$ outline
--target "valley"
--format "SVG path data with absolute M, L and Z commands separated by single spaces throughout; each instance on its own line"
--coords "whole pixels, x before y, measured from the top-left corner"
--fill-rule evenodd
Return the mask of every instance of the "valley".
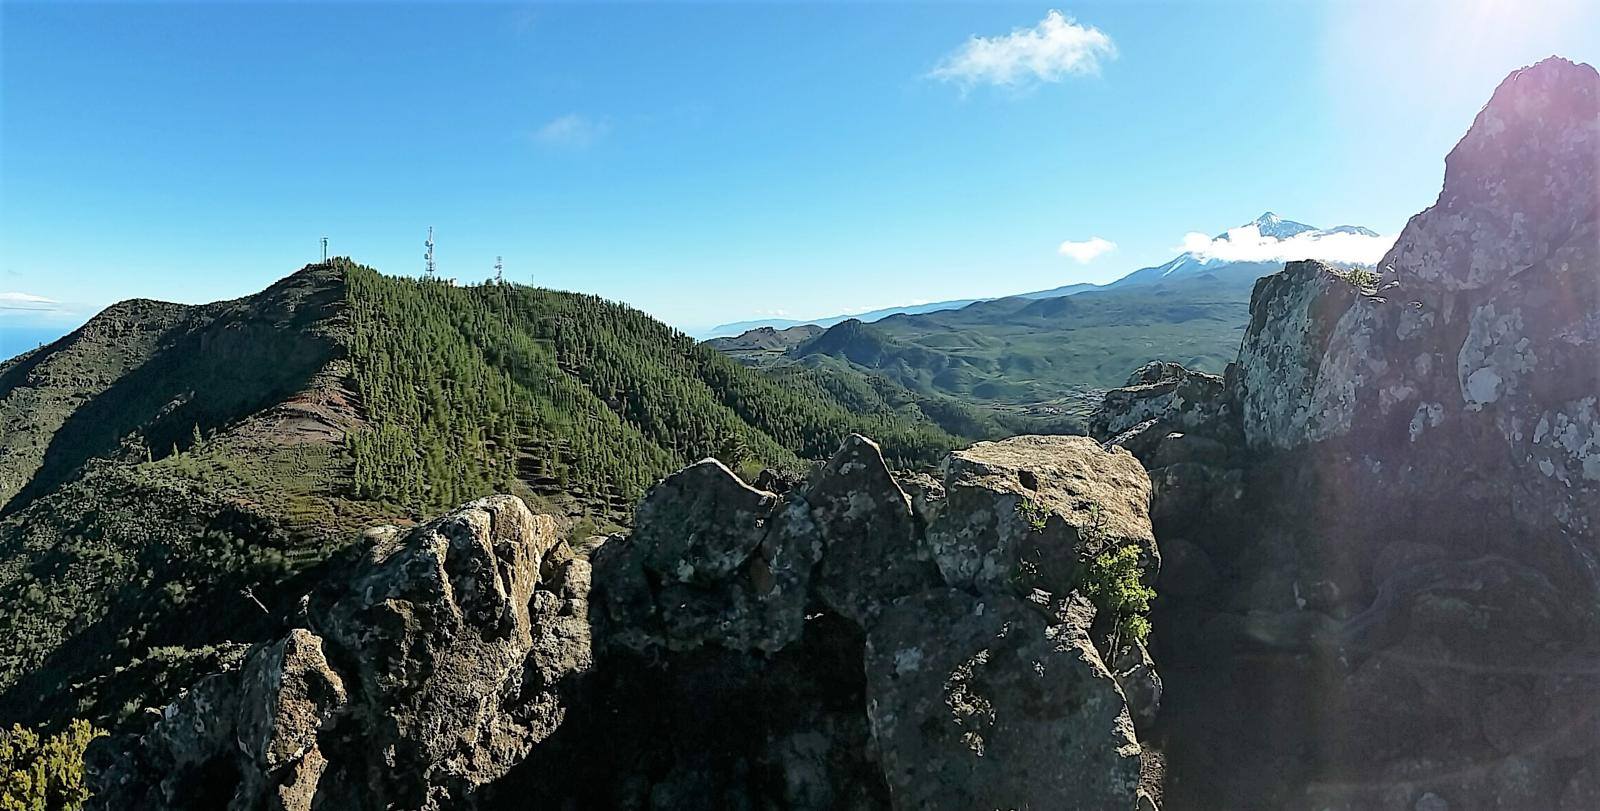
M 1123 384 L 1129 371 L 1154 360 L 1174 360 L 1196 370 L 1219 374 L 1236 353 L 1248 322 L 1251 296 L 1256 280 L 1282 268 L 1282 262 L 1233 261 L 1186 252 L 1163 265 L 1142 269 L 1102 286 L 1080 284 L 1004 298 L 919 306 L 907 312 L 888 311 L 785 327 L 759 326 L 733 337 L 712 338 L 705 343 L 743 363 L 768 370 L 790 367 L 825 368 L 833 375 L 860 375 L 889 381 L 919 395 L 949 397 L 1007 421 L 1023 420 L 1052 431 L 1078 432 L 1105 391 Z M 1325 230 L 1283 219 L 1270 212 L 1214 239 L 1223 244 L 1234 238 L 1265 244 L 1279 252 L 1309 249 L 1319 240 L 1344 235 L 1377 238 L 1369 229 L 1347 226 Z

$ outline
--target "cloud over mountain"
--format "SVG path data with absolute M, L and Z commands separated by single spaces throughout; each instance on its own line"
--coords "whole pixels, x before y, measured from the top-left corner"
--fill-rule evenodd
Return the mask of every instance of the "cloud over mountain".
M 1310 259 L 1340 264 L 1375 265 L 1394 242 L 1397 235 L 1379 235 L 1364 229 L 1345 228 L 1322 231 L 1308 231 L 1283 238 L 1261 233 L 1259 225 L 1253 223 L 1231 229 L 1216 238 L 1197 232 L 1187 233 L 1177 249 L 1203 260 L 1216 260 L 1230 262 L 1281 262 Z

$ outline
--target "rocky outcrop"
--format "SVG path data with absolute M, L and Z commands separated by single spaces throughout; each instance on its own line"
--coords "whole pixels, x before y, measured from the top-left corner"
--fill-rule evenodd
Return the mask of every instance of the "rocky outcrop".
M 458 807 L 469 802 L 479 787 L 502 776 L 560 725 L 572 680 L 592 664 L 587 616 L 588 564 L 564 545 L 551 518 L 531 514 L 519 499 L 502 496 L 477 501 L 405 535 L 381 532 L 341 598 L 311 613 L 311 628 L 294 629 L 282 640 L 255 648 L 238 670 L 209 677 L 193 687 L 141 736 L 103 741 L 89 755 L 97 773 L 97 808 L 357 809 Z
M 1091 638 L 1097 611 L 1081 592 L 1082 558 L 1131 543 L 1152 574 L 1157 566 L 1147 510 L 1148 480 L 1131 456 L 1081 437 L 1028 437 L 977 446 L 950 456 L 941 481 L 912 477 L 913 500 L 892 476 L 874 442 L 854 435 L 806 483 L 781 497 L 748 488 L 721 464 L 708 460 L 670 477 L 647 496 L 635 534 L 608 544 L 596 558 L 597 604 L 604 606 L 599 692 L 611 697 L 631 728 L 659 730 L 621 751 L 611 733 L 575 745 L 569 761 L 610 763 L 604 770 L 635 793 L 587 797 L 594 803 L 631 806 L 647 793 L 657 805 L 773 805 L 802 808 L 1133 807 L 1139 789 L 1142 755 L 1123 691 Z M 697 545 L 722 564 L 716 576 L 693 582 L 658 571 L 656 550 Z M 720 741 L 685 740 L 673 707 L 687 696 L 716 696 Z M 673 571 L 707 571 L 689 552 L 673 565 Z M 816 692 L 851 698 L 800 708 Z M 709 504 L 721 505 L 698 513 L 665 504 Z M 694 764 L 696 780 L 680 785 L 686 764 Z M 705 542 L 710 538 L 739 538 L 738 544 Z M 719 552 L 737 545 L 744 557 Z
M 952 453 L 947 462 L 944 486 L 947 507 L 929 529 L 929 545 L 946 583 L 980 592 L 1028 594 L 1036 590 L 1054 598 L 1064 597 L 1078 585 L 1083 559 L 1111 547 L 1138 546 L 1153 571 L 1158 560 L 1148 518 L 1149 479 L 1132 455 L 1117 447 L 1100 453 L 1092 440 L 1084 437 L 1021 437 L 1003 442 L 979 444 L 970 449 Z
M 1165 692 L 1161 720 L 1170 771 L 1167 800 L 1171 807 L 1555 808 L 1592 795 L 1592 764 L 1600 752 L 1600 689 L 1591 664 L 1600 659 L 1600 630 L 1592 611 L 1600 581 L 1600 445 L 1593 438 L 1600 379 L 1600 78 L 1591 67 L 1553 58 L 1508 77 L 1448 159 L 1440 201 L 1412 219 L 1382 264 L 1378 290 L 1364 289 L 1327 264 L 1300 261 L 1257 283 L 1239 359 L 1203 401 L 1151 394 L 1152 382 L 1174 390 L 1191 372 L 1158 366 L 1107 397 L 1094 422 L 1098 438 L 1134 452 L 1151 473 L 1153 523 L 1164 560 L 1154 618 Z
M 1158 427 L 1162 435 L 1171 431 L 1189 431 L 1201 426 L 1217 429 L 1229 424 L 1233 409 L 1231 401 L 1223 396 L 1224 380 L 1219 377 L 1189 370 L 1176 363 L 1152 362 L 1133 372 L 1124 387 L 1107 392 L 1102 404 L 1091 416 L 1089 428 L 1092 435 L 1106 437 L 1124 437 L 1122 444 L 1141 435 L 1149 436 Z
M 95 769 L 100 808 L 508 808 L 534 796 L 571 807 L 966 808 L 970 807 L 1131 808 L 1157 790 L 1127 702 L 1146 718 L 1159 700 L 1159 680 L 1141 645 L 1108 635 L 1083 582 L 1085 558 L 1130 546 L 1149 577 L 1157 571 L 1145 473 L 1131 456 L 1082 437 L 1027 437 L 975 446 L 950 457 L 943 478 L 908 476 L 915 499 L 898 484 L 873 441 L 851 435 L 831 460 L 782 496 L 747 485 L 715 459 L 692 465 L 658 484 L 641 503 L 634 532 L 606 540 L 589 558 L 562 541 L 553 521 L 507 496 L 485 499 L 411 532 L 373 531 L 367 557 L 339 590 L 310 600 L 306 627 L 252 651 L 240 668 L 199 682 L 145 731 L 98 746 Z M 1136 662 L 1114 673 L 1107 661 Z
M 978 597 L 952 588 L 920 593 L 888 609 L 867 637 L 868 712 L 895 808 L 1129 808 L 1136 804 L 1141 752 L 1123 695 L 1089 638 L 1095 610 L 1081 595 L 1050 604 L 1054 616 L 1036 604 L 1007 594 Z

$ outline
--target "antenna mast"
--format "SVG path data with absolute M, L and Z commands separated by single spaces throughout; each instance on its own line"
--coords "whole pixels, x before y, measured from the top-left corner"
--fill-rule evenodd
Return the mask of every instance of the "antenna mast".
M 433 226 L 429 226 L 427 238 L 425 242 L 425 271 L 428 277 L 432 278 L 436 271 L 434 252 Z
M 328 237 L 324 235 L 321 239 L 322 259 L 322 263 L 325 264 L 328 262 Z
M 495 275 L 495 281 L 498 283 L 503 283 L 503 264 L 502 257 L 498 256 L 497 255 L 494 267 L 496 272 Z

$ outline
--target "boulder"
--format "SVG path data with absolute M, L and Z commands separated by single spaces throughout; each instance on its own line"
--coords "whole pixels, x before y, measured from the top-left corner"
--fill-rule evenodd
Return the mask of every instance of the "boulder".
M 665 582 L 704 585 L 718 582 L 743 564 L 760 542 L 765 530 L 765 520 L 777 502 L 775 495 L 749 487 L 717 459 L 707 459 L 679 471 L 652 488 L 638 508 L 632 542 L 637 549 L 643 566 Z
M 1130 544 L 1140 548 L 1146 572 L 1153 578 L 1159 561 L 1149 517 L 1150 480 L 1138 461 L 1118 446 L 1108 450 L 1086 437 L 1019 437 L 998 442 L 984 442 L 951 454 L 946 463 L 944 509 L 928 530 L 928 544 L 946 584 L 980 593 L 1027 595 L 1034 589 L 1062 598 L 1077 586 L 1082 560 L 1091 555 Z
M 892 801 L 896 808 L 943 809 L 998 808 L 1133 808 L 1136 802 L 1141 750 L 1120 689 L 1088 638 L 1094 610 L 1081 596 L 1064 600 L 1055 617 L 1013 597 L 945 589 L 929 591 L 886 609 L 867 637 L 868 712 Z
M 339 600 L 309 617 L 319 634 L 303 628 L 253 650 L 238 670 L 209 677 L 187 692 L 143 735 L 98 742 L 90 757 L 96 808 L 366 809 L 462 807 L 478 788 L 501 777 L 560 725 L 573 678 L 591 667 L 587 614 L 588 567 L 566 549 L 551 517 L 531 514 L 518 498 L 499 496 L 476 501 L 404 535 L 379 535 Z
M 1152 362 L 1134 372 L 1123 387 L 1108 391 L 1090 418 L 1089 434 L 1105 442 L 1150 420 L 1157 420 L 1165 431 L 1192 431 L 1227 434 L 1232 431 L 1233 407 L 1225 396 L 1225 383 L 1222 377 L 1193 371 L 1175 363 Z
M 1118 675 L 1138 697 L 1142 719 L 1156 711 L 1161 683 L 1142 648 L 1119 675 L 1108 670 L 1090 640 L 1095 608 L 1072 591 L 1084 537 L 1099 548 L 1137 543 L 1153 573 L 1147 480 L 1129 454 L 1078 438 L 1025 438 L 977 446 L 947 459 L 945 481 L 919 474 L 891 475 L 875 442 L 852 434 L 832 457 L 768 510 L 746 495 L 697 512 L 641 510 L 634 536 L 606 543 L 594 558 L 606 618 L 593 694 L 605 709 L 579 731 L 561 761 L 602 767 L 618 793 L 589 793 L 551 777 L 553 766 L 533 770 L 529 790 L 581 798 L 591 805 L 919 808 L 939 789 L 907 788 L 899 765 L 951 745 L 943 719 L 943 680 L 962 664 L 936 657 L 978 657 L 998 633 L 1018 650 L 988 662 L 971 684 L 1006 716 L 986 760 L 959 746 L 943 756 L 984 773 L 963 791 L 938 801 L 1004 807 L 1027 800 L 1051 807 L 1133 805 L 1141 758 Z M 988 552 L 1029 582 L 967 578 L 953 591 L 933 555 L 936 536 L 979 555 L 982 544 L 1010 544 Z M 677 536 L 711 537 L 713 524 L 720 536 L 761 539 L 718 577 L 668 582 L 658 571 L 713 572 L 697 555 L 718 553 Z M 680 473 L 646 497 L 646 504 L 714 504 L 694 491 L 703 484 L 731 494 L 740 488 L 703 468 L 699 485 Z M 886 671 L 874 645 L 924 648 L 932 668 L 917 685 Z M 1024 530 L 1061 559 L 1059 570 L 1027 569 L 1043 553 L 1028 550 Z M 1070 745 L 1073 758 L 1058 764 L 1049 748 L 1024 751 L 1041 736 Z M 674 564 L 652 563 L 648 556 L 669 545 L 689 556 Z M 1106 773 L 1084 793 L 1083 766 Z M 951 630 L 958 612 L 974 614 Z
M 818 589 L 823 602 L 865 627 L 888 604 L 896 599 L 939 585 L 939 576 L 924 545 L 912 511 L 912 501 L 893 479 L 876 442 L 852 433 L 826 465 L 817 471 L 803 493 L 825 546 Z
M 1258 280 L 1251 296 L 1251 318 L 1239 355 L 1231 393 L 1238 403 L 1245 443 L 1256 449 L 1286 449 L 1303 444 L 1313 432 L 1324 432 L 1329 416 L 1319 411 L 1318 375 L 1337 325 L 1362 295 L 1338 270 L 1319 261 L 1290 262 L 1281 273 Z

